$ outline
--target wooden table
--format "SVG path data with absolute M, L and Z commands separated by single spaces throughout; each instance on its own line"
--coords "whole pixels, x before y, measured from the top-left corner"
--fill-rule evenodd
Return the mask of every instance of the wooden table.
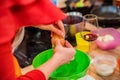
M 120 80 L 120 68 L 119 70 L 118 65 L 116 68 L 113 74 L 109 76 L 101 76 L 97 74 L 95 69 L 93 65 L 91 64 L 87 73 L 87 74 L 92 76 L 95 80 Z M 105 54 L 112 55 L 116 57 L 116 59 L 120 58 L 120 46 L 119 46 L 116 48 L 112 50 L 106 51 L 105 50 L 101 50 L 101 49 L 97 47 L 95 43 L 91 43 L 93 44 L 91 52 L 89 54 L 93 57 L 94 57 L 99 54 Z M 24 68 L 21 69 L 23 74 L 28 73 L 26 72 L 30 71 L 34 69 L 32 65 L 28 66 Z M 118 29 L 119 30 L 120 32 L 120 29 Z
M 109 76 L 102 76 L 96 73 L 95 66 L 94 68 L 93 64 L 91 64 L 87 73 L 88 74 L 92 76 L 94 78 L 96 79 L 94 80 L 120 80 L 120 69 L 118 68 L 118 64 L 113 74 Z M 115 56 L 117 60 L 119 57 L 120 59 L 120 46 L 119 46 L 115 49 L 107 51 L 99 49 L 99 48 L 95 46 L 97 45 L 92 45 L 94 46 L 91 48 L 93 48 L 91 52 L 88 54 L 93 57 L 94 57 L 99 54 L 103 54 Z M 94 43 L 93 42 L 93 44 L 94 44 Z
M 104 77 L 106 76 L 101 76 L 97 74 L 93 65 L 91 64 L 87 73 L 87 74 L 91 76 L 96 80 L 120 80 L 120 68 L 119 70 L 118 65 L 116 68 L 113 74 L 109 76 Z M 90 56 L 91 54 L 93 58 L 94 57 L 99 54 L 105 54 L 112 55 L 116 57 L 117 60 L 118 56 L 120 59 L 120 47 L 119 45 L 116 49 L 107 51 L 102 50 L 96 47 L 95 43 L 93 47 L 92 46 L 93 50 L 90 52 Z M 29 71 L 34 69 L 32 65 L 28 66 L 22 69 L 22 73 L 24 74 Z

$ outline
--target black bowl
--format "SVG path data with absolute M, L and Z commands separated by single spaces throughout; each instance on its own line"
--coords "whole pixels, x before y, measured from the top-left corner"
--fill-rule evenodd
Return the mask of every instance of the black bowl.
M 99 7 L 95 9 L 92 10 L 91 13 L 97 15 L 98 17 L 99 25 L 102 27 L 112 27 L 119 26 L 120 20 L 120 9 L 119 9 L 115 6 L 108 5 L 110 6 L 105 6 Z

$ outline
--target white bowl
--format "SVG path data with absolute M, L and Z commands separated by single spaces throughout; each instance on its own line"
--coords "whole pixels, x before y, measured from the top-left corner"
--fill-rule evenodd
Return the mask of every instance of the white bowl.
M 114 70 L 116 67 L 117 66 L 117 62 L 115 57 L 110 55 L 98 55 L 94 58 L 93 63 L 93 64 L 95 68 L 97 73 L 103 76 L 107 76 L 111 75 L 114 71 Z

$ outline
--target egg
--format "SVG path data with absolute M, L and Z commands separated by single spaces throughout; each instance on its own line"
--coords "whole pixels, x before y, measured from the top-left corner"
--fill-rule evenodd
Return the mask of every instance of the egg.
M 112 35 L 108 34 L 103 37 L 105 38 L 104 41 L 113 41 L 114 39 L 114 37 Z
M 65 42 L 65 39 L 62 37 L 54 33 L 52 38 L 51 41 L 53 49 L 55 46 L 55 40 L 59 39 L 62 46 L 64 46 Z
M 115 40 L 114 39 L 114 37 L 112 36 L 113 35 L 107 34 L 103 36 L 99 36 L 97 40 L 104 42 L 107 42 Z

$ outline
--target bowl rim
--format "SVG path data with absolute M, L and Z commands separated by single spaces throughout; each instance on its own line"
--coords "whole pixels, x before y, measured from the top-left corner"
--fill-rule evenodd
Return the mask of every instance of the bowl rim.
M 84 73 L 85 72 L 86 73 L 86 70 L 89 68 L 91 60 L 90 62 L 90 56 L 86 53 L 80 50 L 76 49 L 75 49 L 77 53 L 78 51 L 84 53 L 82 54 L 86 55 L 89 61 L 88 65 L 84 70 L 79 73 L 68 76 L 60 77 L 49 76 L 51 77 L 48 77 L 53 79 L 54 78 L 58 79 L 56 78 L 72 78 L 72 77 L 80 75 Z M 34 57 L 32 64 L 34 68 L 33 62 L 34 63 L 36 57 L 39 55 L 40 55 L 39 53 L 38 55 L 37 54 L 35 58 Z M 46 50 L 42 52 L 41 53 L 52 50 L 54 49 L 49 49 L 47 50 Z M 86 74 L 83 75 L 81 76 L 83 76 Z

